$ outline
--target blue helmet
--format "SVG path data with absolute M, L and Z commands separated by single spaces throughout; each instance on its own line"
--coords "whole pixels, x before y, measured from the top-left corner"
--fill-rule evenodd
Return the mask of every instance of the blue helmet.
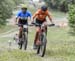
M 47 6 L 42 6 L 41 9 L 42 11 L 46 11 L 48 9 Z

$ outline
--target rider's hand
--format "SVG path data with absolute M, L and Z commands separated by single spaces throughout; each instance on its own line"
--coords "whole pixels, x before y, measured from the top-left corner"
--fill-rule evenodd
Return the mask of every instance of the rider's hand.
M 55 26 L 55 24 L 53 23 L 51 24 L 49 25 L 51 26 Z
M 34 20 L 33 22 L 32 20 L 31 24 L 35 24 Z
M 54 22 L 52 20 L 50 26 L 55 26 Z
M 47 26 L 47 22 L 42 23 L 46 26 Z

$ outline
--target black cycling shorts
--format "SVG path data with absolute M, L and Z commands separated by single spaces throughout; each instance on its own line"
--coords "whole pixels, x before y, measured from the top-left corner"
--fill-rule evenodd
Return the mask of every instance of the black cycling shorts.
M 46 20 L 46 19 L 42 21 L 37 19 L 36 20 L 36 24 L 39 24 L 35 26 L 41 26 Z
M 19 26 L 27 25 L 28 23 L 28 21 L 26 20 L 19 19 L 19 23 L 18 21 Z

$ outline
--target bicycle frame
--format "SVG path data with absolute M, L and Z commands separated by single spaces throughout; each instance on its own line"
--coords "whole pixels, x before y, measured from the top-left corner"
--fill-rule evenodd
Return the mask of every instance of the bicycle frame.
M 41 57 L 43 57 L 45 53 L 46 49 L 46 45 L 47 41 L 46 36 L 46 30 L 45 25 L 41 25 L 40 28 L 39 36 L 37 37 L 39 37 L 39 41 L 42 43 L 38 45 L 37 54 L 40 54 Z M 43 51 L 42 49 L 43 47 Z
M 46 33 L 46 28 L 44 27 L 47 27 L 43 24 L 44 25 L 40 25 L 39 35 L 38 36 L 38 40 L 42 43 L 41 39 L 41 35 Z M 37 42 L 36 41 L 36 43 L 37 43 Z
M 22 27 L 22 37 L 20 41 L 21 45 L 20 44 L 20 49 L 22 49 L 23 44 L 24 46 L 24 48 L 26 51 L 28 39 L 27 35 L 28 33 L 28 25 L 22 25 L 23 29 Z

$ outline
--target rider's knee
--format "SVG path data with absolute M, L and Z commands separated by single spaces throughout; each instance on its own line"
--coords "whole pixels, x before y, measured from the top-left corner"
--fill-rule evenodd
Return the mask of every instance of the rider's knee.
M 40 30 L 40 28 L 38 26 L 36 29 L 36 32 L 39 32 Z
M 22 31 L 22 27 L 19 27 L 19 31 Z

